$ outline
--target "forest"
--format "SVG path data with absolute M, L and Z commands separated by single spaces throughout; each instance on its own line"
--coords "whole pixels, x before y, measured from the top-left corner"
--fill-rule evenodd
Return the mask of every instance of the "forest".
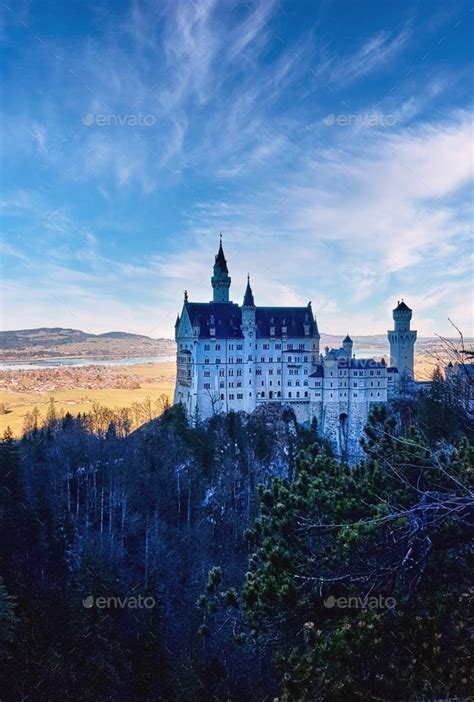
M 251 415 L 230 413 L 203 421 L 197 415 L 190 422 L 180 406 L 166 408 L 161 416 L 134 430 L 123 412 L 96 409 L 91 414 L 56 416 L 53 403 L 44 421 L 30 422 L 19 442 L 7 430 L 0 445 L 0 657 L 1 699 L 33 701 L 262 701 L 466 699 L 474 693 L 472 685 L 474 507 L 472 490 L 473 440 L 471 420 L 452 386 L 436 370 L 430 387 L 416 397 L 374 407 L 361 440 L 365 458 L 354 466 L 339 464 L 314 424 L 299 426 L 291 409 L 264 405 Z

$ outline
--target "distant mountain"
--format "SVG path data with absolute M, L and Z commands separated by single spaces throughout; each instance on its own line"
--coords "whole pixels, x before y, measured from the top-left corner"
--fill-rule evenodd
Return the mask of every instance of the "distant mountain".
M 75 329 L 55 327 L 56 328 L 47 328 L 43 327 L 41 328 L 20 330 L 0 331 L 0 347 L 1 349 L 22 347 L 26 345 L 50 345 L 74 343 L 91 339 L 112 339 L 157 341 L 148 336 L 117 331 L 113 331 L 100 334 L 95 334 Z
M 55 327 L 51 328 L 43 328 L 4 331 L 0 332 L 0 360 L 12 360 L 60 357 L 106 356 L 123 357 L 134 355 L 166 355 L 174 351 L 174 342 L 170 339 L 153 339 L 148 336 L 117 331 L 95 334 L 76 329 Z

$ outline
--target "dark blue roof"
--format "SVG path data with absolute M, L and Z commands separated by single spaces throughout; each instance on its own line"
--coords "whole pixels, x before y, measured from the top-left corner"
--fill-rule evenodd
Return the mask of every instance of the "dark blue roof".
M 228 273 L 228 269 L 227 264 L 223 250 L 222 243 L 222 239 L 221 239 L 218 252 L 215 258 L 214 268 L 219 268 L 223 273 Z
M 400 300 L 397 304 L 397 307 L 392 311 L 407 311 L 411 312 L 412 310 L 405 304 L 403 300 L 400 303 Z
M 184 304 L 187 311 L 192 325 L 199 324 L 200 328 L 199 338 L 210 338 L 211 317 L 214 317 L 215 334 L 215 338 L 240 338 L 243 336 L 240 328 L 241 322 L 241 311 L 238 305 L 234 303 L 189 303 Z
M 256 311 L 257 337 L 264 338 L 270 337 L 270 327 L 275 327 L 275 336 L 282 336 L 282 327 L 286 325 L 286 334 L 290 337 L 305 337 L 305 326 L 309 324 L 309 336 L 317 336 L 318 330 L 311 309 L 308 305 L 307 307 L 257 307 Z
M 253 293 L 250 284 L 250 280 L 248 277 L 246 290 L 244 295 L 243 306 L 246 307 L 254 307 L 255 305 Z
M 274 336 L 278 337 L 282 335 L 282 327 L 286 324 L 287 329 L 286 333 L 288 337 L 305 338 L 305 326 L 309 325 L 309 337 L 318 334 L 317 326 L 313 317 L 310 307 L 256 307 L 257 338 L 270 338 L 270 327 L 274 327 L 275 331 Z M 196 303 L 186 302 L 185 306 L 193 326 L 198 322 L 200 326 L 199 338 L 210 338 L 211 315 L 214 319 L 215 338 L 243 338 L 240 327 L 242 316 L 241 309 L 236 303 Z
M 308 377 L 313 378 L 320 378 L 324 377 L 324 369 L 322 365 L 318 365 L 316 368 L 315 372 L 314 372 Z

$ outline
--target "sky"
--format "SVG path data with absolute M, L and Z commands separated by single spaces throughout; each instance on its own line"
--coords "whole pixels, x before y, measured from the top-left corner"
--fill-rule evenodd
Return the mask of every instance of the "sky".
M 231 300 L 241 303 L 249 272 L 257 305 L 306 305 L 311 299 L 321 332 L 356 335 L 382 333 L 392 326 L 391 310 L 402 297 L 413 310 L 413 326 L 421 336 L 454 335 L 449 319 L 467 335 L 473 335 L 473 220 L 472 216 L 473 10 L 470 2 L 361 0 L 284 1 L 184 0 L 7 2 L 2 7 L 1 195 L 2 265 L 1 325 L 4 330 L 58 325 L 96 333 L 118 330 L 171 338 L 185 288 L 191 301 L 211 300 L 210 276 L 221 233 L 232 280 Z

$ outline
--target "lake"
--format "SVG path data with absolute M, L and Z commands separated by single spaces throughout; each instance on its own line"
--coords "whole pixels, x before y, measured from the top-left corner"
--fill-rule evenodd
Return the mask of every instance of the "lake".
M 45 369 L 59 367 L 109 366 L 139 365 L 150 363 L 162 363 L 175 361 L 175 355 L 167 356 L 142 356 L 122 358 L 79 357 L 75 358 L 54 358 L 43 360 L 37 360 L 29 362 L 24 361 L 20 362 L 0 362 L 0 370 L 10 371 L 17 370 Z

